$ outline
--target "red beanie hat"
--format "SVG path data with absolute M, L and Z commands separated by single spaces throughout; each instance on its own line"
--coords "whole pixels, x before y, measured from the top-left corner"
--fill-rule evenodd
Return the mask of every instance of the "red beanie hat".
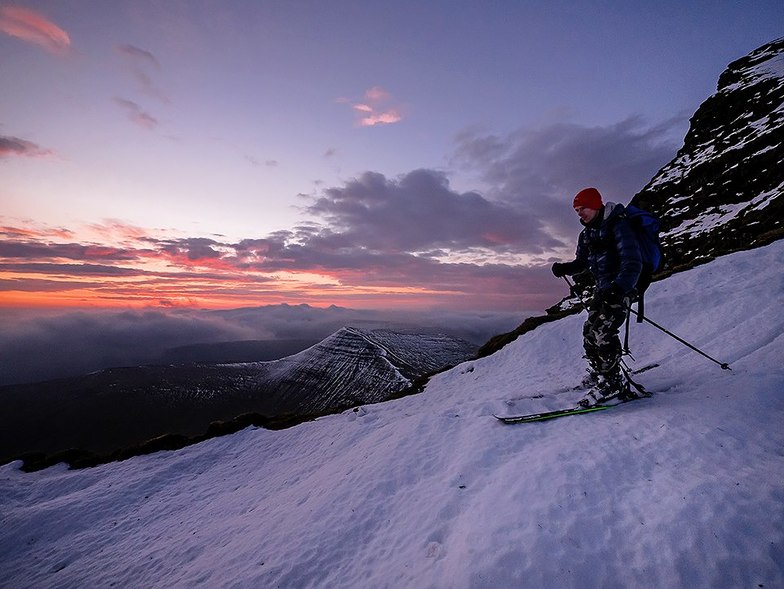
M 596 188 L 586 188 L 577 193 L 572 204 L 574 208 L 581 207 L 597 210 L 601 209 L 603 204 L 601 195 Z

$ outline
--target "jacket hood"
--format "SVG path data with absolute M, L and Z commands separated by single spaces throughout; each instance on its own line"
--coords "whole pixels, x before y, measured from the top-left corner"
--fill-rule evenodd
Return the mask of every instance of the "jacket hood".
M 600 216 L 595 217 L 591 222 L 587 224 L 582 221 L 579 222 L 585 227 L 598 226 L 606 222 L 610 219 L 622 213 L 626 209 L 623 205 L 618 203 L 606 202 L 600 210 Z
M 606 221 L 617 215 L 621 214 L 625 209 L 624 205 L 617 203 L 607 202 L 605 204 L 605 208 L 603 217 L 603 221 Z

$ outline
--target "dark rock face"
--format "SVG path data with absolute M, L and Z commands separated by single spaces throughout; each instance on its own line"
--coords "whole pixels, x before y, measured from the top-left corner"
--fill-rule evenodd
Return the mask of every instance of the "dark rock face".
M 662 220 L 662 240 L 669 271 L 676 271 L 729 252 L 761 246 L 784 236 L 784 61 L 784 37 L 758 49 L 729 65 L 719 78 L 717 92 L 703 103 L 691 119 L 690 128 L 675 159 L 660 170 L 643 190 L 634 197 L 632 203 L 656 213 Z

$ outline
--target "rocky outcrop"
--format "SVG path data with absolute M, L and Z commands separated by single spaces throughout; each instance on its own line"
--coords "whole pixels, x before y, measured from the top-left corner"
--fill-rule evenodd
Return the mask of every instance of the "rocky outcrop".
M 730 64 L 719 78 L 717 92 L 702 104 L 691 119 L 689 130 L 675 158 L 658 172 L 644 189 L 631 202 L 656 213 L 662 220 L 662 241 L 669 271 L 676 271 L 729 252 L 761 246 L 784 236 L 784 37 L 764 46 Z

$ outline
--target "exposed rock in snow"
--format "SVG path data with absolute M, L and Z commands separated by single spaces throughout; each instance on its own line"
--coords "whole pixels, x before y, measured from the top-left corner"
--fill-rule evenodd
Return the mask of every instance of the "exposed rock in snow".
M 668 267 L 675 270 L 725 253 L 758 246 L 782 237 L 784 233 L 784 37 L 764 46 L 730 64 L 720 77 L 717 92 L 703 103 L 692 118 L 690 128 L 675 159 L 660 170 L 632 202 L 657 214 L 662 219 L 663 239 Z

